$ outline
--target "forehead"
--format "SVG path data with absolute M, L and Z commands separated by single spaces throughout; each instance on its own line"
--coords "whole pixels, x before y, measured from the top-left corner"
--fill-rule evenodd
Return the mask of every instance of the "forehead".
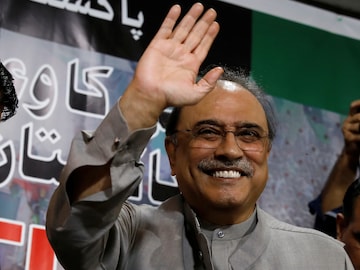
M 249 122 L 254 123 L 260 126 L 265 130 L 267 130 L 267 123 L 265 113 L 261 105 L 254 95 L 238 84 L 226 81 L 220 81 L 214 90 L 205 96 L 200 102 L 195 105 L 184 107 L 181 112 L 179 120 L 179 124 L 186 124 L 188 128 L 200 121 L 208 119 L 213 119 L 228 125 L 232 125 L 244 122 Z

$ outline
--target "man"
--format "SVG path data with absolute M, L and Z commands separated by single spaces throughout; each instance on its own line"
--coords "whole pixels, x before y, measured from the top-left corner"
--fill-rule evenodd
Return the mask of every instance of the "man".
M 315 220 L 314 228 L 336 238 L 336 214 L 342 211 L 342 200 L 347 189 L 356 178 L 358 171 L 360 156 L 360 100 L 354 100 L 350 105 L 349 113 L 342 125 L 342 132 L 344 140 L 344 146 L 331 171 L 319 196 L 314 200 L 309 203 L 309 209 L 311 213 L 316 215 Z
M 6 69 L 4 65 L 0 62 L 0 109 L 1 115 L 0 119 L 1 121 L 5 121 L 12 117 L 16 112 L 16 110 L 18 106 L 18 101 L 15 89 L 13 83 L 13 78 L 9 71 Z
M 196 2 L 179 23 L 180 8 L 177 4 L 171 8 L 159 30 L 139 61 L 133 78 L 117 105 L 111 111 L 93 134 L 85 133 L 74 140 L 66 167 L 62 173 L 61 181 L 50 202 L 47 218 L 47 235 L 64 269 L 173 269 L 354 269 L 340 242 L 315 230 L 300 228 L 278 221 L 257 207 L 256 202 L 265 186 L 268 175 L 267 161 L 271 147 L 271 141 L 275 134 L 275 127 L 268 101 L 257 85 L 243 75 L 218 67 L 212 68 L 196 81 L 198 70 L 219 30 L 215 10 L 209 9 L 203 14 L 204 6 Z M 132 204 L 126 201 L 142 180 L 143 164 L 139 162 L 141 154 L 155 130 L 159 116 L 166 107 L 176 107 L 168 123 L 165 145 L 168 155 L 172 174 L 176 176 L 181 194 L 171 198 L 159 207 Z
M 336 219 L 337 239 L 345 243 L 345 249 L 350 257 L 355 269 L 360 270 L 360 177 L 349 186 L 345 194 L 343 201 L 343 213 L 338 213 Z

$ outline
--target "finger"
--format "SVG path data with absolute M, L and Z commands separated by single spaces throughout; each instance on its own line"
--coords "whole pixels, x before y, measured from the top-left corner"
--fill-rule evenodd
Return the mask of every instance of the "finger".
M 210 40 L 214 40 L 214 39 L 218 32 L 219 28 L 218 23 L 215 22 L 215 21 L 217 14 L 215 10 L 213 9 L 209 9 L 196 24 L 193 28 L 184 42 L 184 44 L 188 51 L 193 52 L 191 51 L 197 50 L 196 49 L 201 42 L 203 42 L 203 39 L 206 38 L 208 43 L 210 37 Z
M 203 12 L 204 10 L 204 6 L 200 3 L 195 3 L 185 15 L 183 18 L 176 27 L 173 32 L 171 36 L 172 39 L 176 40 L 181 43 L 185 42 L 184 41 L 192 30 L 197 21 Z
M 350 106 L 349 115 L 353 115 L 359 113 L 360 113 L 360 100 L 356 100 L 352 102 Z
M 173 31 L 173 29 L 181 13 L 181 9 L 180 5 L 176 4 L 171 7 L 168 13 L 162 23 L 159 29 L 153 39 L 166 39 L 170 37 Z
M 344 134 L 345 132 L 350 133 L 360 133 L 360 122 L 351 122 L 353 123 L 349 123 L 345 126 L 344 127 Z
M 344 133 L 344 138 L 347 143 L 348 144 L 356 142 L 360 142 L 360 135 L 359 133 L 347 132 L 348 133 Z
M 356 122 L 358 123 L 353 123 L 352 126 L 351 131 L 354 133 L 360 133 L 360 122 Z
M 210 49 L 210 48 L 214 41 L 218 33 L 220 28 L 218 23 L 217 22 L 213 22 L 211 26 L 209 28 L 205 36 L 201 40 L 199 46 L 198 44 L 193 52 L 195 54 L 196 54 L 199 59 L 199 60 L 203 61 L 206 57 Z
M 223 68 L 219 67 L 215 67 L 210 70 L 197 82 L 196 86 L 198 91 L 203 92 L 208 92 L 212 90 L 216 85 L 217 80 L 218 80 L 223 73 L 224 72 Z

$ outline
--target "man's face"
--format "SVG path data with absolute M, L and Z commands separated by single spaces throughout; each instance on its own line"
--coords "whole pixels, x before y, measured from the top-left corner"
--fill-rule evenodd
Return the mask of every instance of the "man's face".
M 226 133 L 216 148 L 203 147 L 196 140 L 190 132 L 177 132 L 176 137 L 176 144 L 167 139 L 166 146 L 173 175 L 176 175 L 179 187 L 186 200 L 202 219 L 217 224 L 234 224 L 243 221 L 253 212 L 256 201 L 264 189 L 268 175 L 268 167 L 267 160 L 270 148 L 267 137 L 261 140 L 263 147 L 260 151 L 245 151 L 240 148 L 233 133 L 229 132 Z M 268 131 L 266 117 L 261 105 L 251 93 L 244 89 L 236 91 L 226 91 L 220 87 L 227 87 L 223 85 L 216 88 L 197 104 L 183 108 L 180 115 L 177 130 L 192 130 L 196 127 L 210 124 L 227 131 L 241 130 L 247 128 L 253 129 L 267 135 Z M 211 140 L 208 144 L 215 144 Z M 241 165 L 235 163 L 237 160 Z
M 360 197 L 357 197 L 355 201 L 354 208 L 353 220 L 350 221 L 349 224 L 344 224 L 343 216 L 341 215 L 337 217 L 338 234 L 337 239 L 345 243 L 345 247 L 344 247 L 348 254 L 356 270 L 360 270 Z

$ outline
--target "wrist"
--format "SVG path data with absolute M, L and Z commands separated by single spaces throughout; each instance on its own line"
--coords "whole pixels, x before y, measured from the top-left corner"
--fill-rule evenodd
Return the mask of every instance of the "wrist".
M 144 95 L 143 95 L 138 91 L 133 90 L 129 91 L 126 91 L 123 96 L 119 100 L 119 107 L 123 115 L 127 122 L 130 131 L 131 131 L 143 128 L 147 128 L 153 126 L 157 123 L 159 117 L 163 110 L 162 106 L 157 105 L 155 101 L 148 98 Z
M 345 147 L 341 153 L 341 159 L 343 159 L 349 166 L 351 168 L 354 170 L 356 170 L 359 165 L 359 157 L 360 159 L 359 152 L 357 151 L 349 151 Z

